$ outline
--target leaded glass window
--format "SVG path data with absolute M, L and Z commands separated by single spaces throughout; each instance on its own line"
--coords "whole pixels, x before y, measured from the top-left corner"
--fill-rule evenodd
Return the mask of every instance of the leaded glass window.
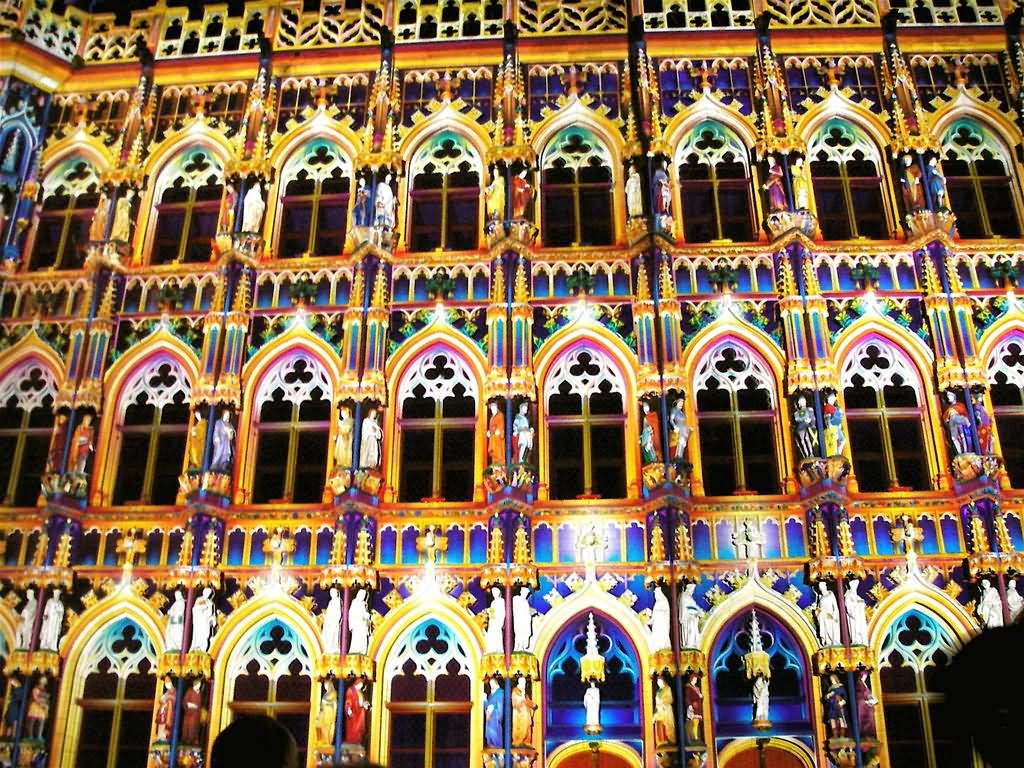
M 778 492 L 779 486 L 776 452 L 776 402 L 773 378 L 767 366 L 744 346 L 727 339 L 708 351 L 698 366 L 694 381 L 704 493 L 711 496 L 754 493 L 769 494 Z
M 29 266 L 29 270 L 54 269 L 78 269 L 83 265 L 90 224 L 99 198 L 99 179 L 95 167 L 83 157 L 76 156 L 66 160 L 47 175 L 42 186 L 42 201 Z
M 884 238 L 889 235 L 883 191 L 882 162 L 876 147 L 860 128 L 838 118 L 827 121 L 809 142 L 808 154 L 819 225 L 825 240 L 843 240 L 861 237 Z
M 925 491 L 930 485 L 923 429 L 925 419 L 920 379 L 904 356 L 890 344 L 879 339 L 871 338 L 857 344 L 846 356 L 841 375 L 854 471 L 862 491 L 882 491 L 906 488 Z
M 314 503 L 322 498 L 326 469 L 331 412 L 332 386 L 323 365 L 309 353 L 299 351 L 279 361 L 261 382 L 255 398 L 256 421 L 254 428 L 257 443 L 255 468 L 252 484 L 252 502 L 257 503 L 279 502 Z
M 281 215 L 277 254 L 277 258 L 292 258 L 305 255 L 318 256 L 336 256 L 342 253 L 346 237 L 348 205 L 352 172 L 351 163 L 337 144 L 323 139 L 317 139 L 307 144 L 292 156 L 281 174 Z
M 962 119 L 955 122 L 945 133 L 942 144 L 944 158 L 942 165 L 949 197 L 949 206 L 956 215 L 958 232 L 962 238 L 1017 237 L 1021 231 L 1014 194 L 1012 165 L 1005 152 L 988 130 L 973 120 Z
M 174 504 L 178 490 L 178 479 L 183 465 L 187 434 L 191 385 L 188 377 L 178 362 L 169 356 L 162 356 L 151 361 L 135 373 L 126 386 L 122 396 L 117 429 L 120 439 L 119 459 L 114 469 L 115 473 L 113 504 Z
M 151 263 L 156 264 L 209 261 L 211 254 L 211 242 L 216 233 L 217 222 L 222 194 L 222 181 L 223 169 L 218 158 L 205 148 L 194 148 L 181 153 L 161 173 L 154 192 L 155 218 Z
M 479 158 L 462 137 L 451 131 L 442 131 L 422 145 L 414 155 L 410 173 L 409 250 L 414 251 L 453 250 L 474 250 L 478 244 L 481 167 Z
M 51 371 L 36 360 L 28 360 L 10 370 L 0 383 L 0 456 L 6 457 L 0 464 L 0 497 L 4 505 L 31 506 L 35 504 L 40 492 L 40 478 L 45 468 L 54 419 L 51 407 L 57 392 L 57 384 Z
M 464 360 L 450 351 L 433 348 L 420 356 L 406 372 L 398 388 L 400 461 L 399 498 L 404 501 L 419 501 L 429 499 L 443 499 L 449 501 L 464 501 L 472 499 L 474 480 L 474 435 L 479 398 L 476 382 Z
M 754 238 L 752 187 L 747 160 L 747 150 L 731 130 L 714 121 L 705 121 L 693 128 L 676 150 L 676 161 L 679 180 L 685 240 L 689 242 L 705 242 L 722 240 L 749 241 Z
M 623 498 L 626 490 L 625 411 L 625 383 L 620 372 L 603 351 L 585 344 L 569 350 L 554 363 L 544 384 L 548 438 L 548 480 L 551 499 L 595 498 Z
M 580 245 L 606 245 L 614 242 L 614 226 L 611 159 L 607 149 L 593 133 L 580 126 L 563 129 L 547 146 L 541 158 L 541 186 L 543 241 L 546 246 L 557 247 Z

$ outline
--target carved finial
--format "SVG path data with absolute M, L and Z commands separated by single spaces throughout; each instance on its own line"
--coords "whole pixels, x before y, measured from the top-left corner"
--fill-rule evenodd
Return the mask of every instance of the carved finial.
M 351 289 L 350 296 L 349 305 L 354 307 L 358 306 L 362 306 L 363 302 L 365 286 L 365 279 L 363 267 L 360 266 L 356 268 Z
M 373 293 L 371 298 L 373 307 L 384 307 L 387 302 L 387 281 L 384 268 L 380 267 L 377 271 L 375 278 Z
M 504 270 L 503 266 L 499 264 L 495 271 L 492 283 L 492 303 L 497 304 L 503 304 L 505 300 L 505 287 Z
M 685 562 L 693 560 L 693 552 L 692 543 L 687 525 L 682 520 L 678 526 L 677 524 L 675 537 L 676 555 L 677 560 Z
M 503 563 L 505 559 L 504 550 L 504 539 L 500 524 L 496 524 L 491 530 L 488 551 L 488 559 L 490 563 Z
M 666 560 L 666 553 L 663 529 L 659 522 L 656 521 L 651 530 L 650 553 L 649 561 L 654 562 L 662 562 Z
M 676 290 L 674 276 L 670 267 L 668 260 L 663 260 L 661 264 L 659 278 L 659 286 L 662 299 L 674 298 L 676 295 Z
M 66 529 L 59 540 L 54 554 L 53 565 L 58 568 L 70 568 L 72 537 L 69 529 Z
M 329 563 L 333 566 L 345 565 L 345 561 L 347 545 L 347 538 L 343 528 L 337 528 L 334 533 L 330 555 Z
M 191 524 L 186 529 L 183 535 L 180 551 L 178 558 L 178 563 L 186 566 L 191 565 L 194 543 L 194 536 L 191 529 Z
M 212 526 L 207 532 L 204 542 L 202 552 L 200 558 L 200 563 L 203 567 L 210 568 L 216 568 L 219 564 L 219 557 L 218 538 L 215 530 Z
M 516 530 L 514 537 L 513 558 L 513 562 L 521 564 L 528 564 L 530 560 L 528 534 L 525 520 Z
M 645 263 L 641 262 L 637 270 L 636 287 L 636 301 L 650 301 L 650 290 Z
M 45 529 L 41 534 L 37 542 L 35 550 L 33 554 L 31 565 L 37 568 L 44 567 L 46 555 L 49 545 L 49 537 Z
M 521 261 L 517 268 L 514 289 L 514 298 L 516 303 L 521 304 L 528 303 L 530 295 L 529 284 L 527 279 L 525 262 Z
M 358 532 L 353 560 L 356 565 L 363 566 L 368 566 L 372 565 L 371 541 L 368 526 L 364 523 Z

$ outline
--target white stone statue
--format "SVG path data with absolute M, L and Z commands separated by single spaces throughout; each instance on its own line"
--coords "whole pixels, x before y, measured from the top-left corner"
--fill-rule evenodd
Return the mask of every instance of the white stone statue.
M 846 610 L 850 639 L 850 643 L 854 645 L 868 645 L 868 632 L 865 602 L 858 593 L 860 579 L 851 579 L 848 588 L 844 594 L 844 602 Z
M 330 592 L 330 597 L 322 616 L 322 631 L 325 654 L 340 654 L 340 640 L 342 609 L 342 601 L 337 588 L 331 587 Z
M 674 402 L 671 410 L 669 414 L 669 421 L 672 434 L 669 436 L 675 440 L 673 459 L 680 462 L 686 458 L 686 450 L 689 438 L 692 432 L 692 428 L 687 424 L 685 414 L 683 408 L 683 402 L 681 398 L 677 398 Z
M 1011 623 L 1016 623 L 1024 610 L 1024 599 L 1018 591 L 1015 578 L 1010 578 L 1007 583 L 1007 604 Z
M 652 652 L 671 649 L 671 606 L 661 587 L 654 586 L 654 602 L 649 623 L 651 648 Z
M 767 678 L 758 673 L 754 681 L 752 694 L 753 708 L 753 720 L 755 723 L 762 722 L 770 722 L 769 710 L 770 700 L 769 682 Z
M 349 646 L 347 650 L 348 654 L 366 655 L 368 651 L 368 646 L 370 634 L 370 615 L 368 599 L 368 595 L 365 588 L 359 588 L 350 605 L 348 612 L 348 625 L 350 632 Z
M 380 447 L 383 434 L 382 430 L 376 419 L 377 412 L 376 408 L 371 407 L 363 421 L 360 439 L 359 468 L 376 470 L 380 467 L 381 454 Z
M 985 628 L 993 628 L 1002 627 L 1004 623 L 1003 618 L 1002 604 L 997 590 L 992 587 L 989 579 L 981 579 L 981 593 L 977 608 L 977 615 Z
M 15 635 L 15 649 L 27 649 L 30 643 L 38 608 L 35 592 L 29 591 L 26 596 L 26 603 L 20 612 L 20 616 Z
M 499 587 L 491 587 L 492 600 L 488 610 L 488 620 L 485 638 L 485 644 L 484 653 L 504 654 L 504 645 L 506 610 L 504 598 Z
M 740 559 L 747 560 L 758 560 L 761 556 L 763 540 L 759 526 L 756 521 L 747 519 L 741 525 L 737 524 L 732 534 L 732 542 Z
M 680 641 L 681 648 L 700 648 L 700 622 L 705 612 L 697 605 L 694 595 L 696 584 L 688 583 L 680 594 L 679 601 Z
M 174 599 L 167 613 L 168 622 L 165 631 L 165 650 L 170 651 L 179 651 L 183 643 L 184 622 L 186 605 L 182 591 L 177 589 L 174 594 Z
M 205 587 L 200 597 L 194 602 L 191 615 L 192 619 L 192 631 L 190 647 L 190 651 L 208 652 L 211 638 L 217 622 L 215 605 L 212 598 L 213 590 L 209 587 Z
M 639 217 L 643 216 L 642 182 L 640 177 L 635 167 L 631 166 L 628 175 L 625 185 L 625 193 L 626 197 L 628 214 L 630 218 Z
M 596 628 L 593 613 L 589 613 L 586 634 L 585 656 L 594 656 L 599 655 L 597 640 Z
M 841 645 L 841 635 L 838 602 L 835 595 L 830 589 L 826 582 L 822 581 L 818 584 L 819 594 L 815 611 L 817 619 L 819 637 L 822 647 Z
M 529 652 L 533 631 L 533 610 L 530 605 L 529 600 L 530 593 L 528 587 L 521 587 L 518 594 L 513 595 L 512 600 L 514 652 Z
M 247 192 L 244 198 L 243 203 L 242 231 L 250 233 L 259 233 L 265 209 L 265 205 L 261 184 L 254 184 Z
M 39 649 L 57 651 L 60 637 L 63 627 L 65 609 L 61 600 L 61 590 L 55 588 L 50 599 L 46 603 L 44 608 L 39 637 Z
M 598 730 L 601 728 L 600 723 L 600 706 L 601 702 L 600 691 L 595 682 L 591 681 L 590 686 L 586 691 L 583 698 L 583 702 L 585 710 L 585 729 L 591 729 Z
M 115 205 L 115 209 L 113 221 L 108 239 L 112 241 L 129 242 L 131 229 L 131 210 L 133 193 L 129 191 L 125 194 L 119 197 Z
M 391 187 L 392 177 L 390 173 L 385 176 L 384 180 L 376 185 L 374 194 L 375 198 L 374 202 L 375 214 L 374 225 L 394 230 L 396 221 L 395 200 L 394 192 Z

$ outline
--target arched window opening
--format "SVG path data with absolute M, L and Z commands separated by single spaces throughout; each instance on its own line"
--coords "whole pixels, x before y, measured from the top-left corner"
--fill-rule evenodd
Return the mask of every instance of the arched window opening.
M 433 350 L 422 355 L 407 371 L 398 390 L 400 457 L 399 498 L 404 501 L 436 500 L 463 501 L 472 499 L 474 480 L 474 432 L 477 420 L 478 398 L 477 385 L 469 368 L 461 358 L 449 351 Z
M 888 343 L 875 339 L 869 339 L 858 344 L 846 357 L 841 375 L 854 471 L 860 488 L 865 491 L 882 491 L 906 488 L 925 491 L 930 486 L 923 431 L 924 415 L 919 378 L 903 356 Z
M 883 192 L 881 162 L 877 149 L 863 132 L 849 123 L 839 119 L 832 119 L 819 129 L 810 143 L 808 152 L 819 225 L 825 240 L 843 240 L 861 237 L 883 238 L 888 235 Z
M 332 388 L 326 372 L 320 362 L 304 352 L 299 352 L 278 364 L 261 382 L 254 405 L 257 418 L 254 428 L 257 443 L 252 495 L 252 503 L 314 503 L 320 501 L 324 487 L 330 426 Z
M 77 269 L 83 266 L 90 225 L 99 197 L 99 178 L 93 165 L 81 157 L 73 157 L 63 162 L 47 176 L 43 183 L 42 201 L 29 266 L 29 270 L 56 269 Z
M 50 370 L 33 359 L 12 369 L 0 383 L 0 456 L 6 457 L 0 464 L 0 496 L 4 505 L 19 506 L 34 506 L 40 493 L 40 478 L 45 469 L 53 426 L 52 404 L 57 393 L 57 384 Z
M 275 719 L 291 732 L 298 745 L 299 765 L 306 765 L 313 663 L 308 649 L 293 629 L 279 619 L 271 619 L 250 633 L 233 652 L 227 671 L 228 705 L 231 717 L 256 714 L 268 716 Z
M 1021 233 L 1013 189 L 1012 166 L 1002 149 L 989 132 L 973 120 L 963 119 L 954 123 L 945 133 L 942 144 L 944 158 L 942 167 L 945 175 L 950 207 L 956 215 L 957 230 L 962 238 L 1018 237 Z
M 725 240 L 749 241 L 754 239 L 753 210 L 751 192 L 752 186 L 747 161 L 747 150 L 732 131 L 721 124 L 706 120 L 694 128 L 680 144 L 675 155 L 680 187 L 685 241 L 691 242 L 705 242 Z
M 580 245 L 605 245 L 613 243 L 614 235 L 611 158 L 606 148 L 594 134 L 583 127 L 565 128 L 549 143 L 542 156 L 541 171 L 543 241 L 546 246 L 557 247 Z
M 79 768 L 146 768 L 150 732 L 157 679 L 155 674 L 156 654 L 151 639 L 131 618 L 120 618 L 106 627 L 83 656 L 83 666 L 76 670 L 75 680 L 84 679 L 81 692 L 75 703 L 82 711 L 75 765 Z
M 1005 468 L 1014 487 L 1024 487 L 1024 336 L 1014 336 L 1000 342 L 988 360 L 987 371 L 994 418 Z
M 765 494 L 777 493 L 779 489 L 776 453 L 776 409 L 773 379 L 767 367 L 746 348 L 732 341 L 725 341 L 707 353 L 698 367 L 694 383 L 704 492 L 710 496 L 754 493 Z
M 156 264 L 206 262 L 211 257 L 211 242 L 216 234 L 217 222 L 222 194 L 223 169 L 218 159 L 206 149 L 197 148 L 183 152 L 162 172 L 154 193 L 155 209 L 155 220 L 151 263 Z
M 461 641 L 447 626 L 430 618 L 409 632 L 396 644 L 388 663 L 385 675 L 387 690 L 384 698 L 389 716 L 389 739 L 387 764 L 393 768 L 466 768 L 470 765 L 471 701 L 472 681 L 467 652 Z
M 277 253 L 277 258 L 293 258 L 305 255 L 318 256 L 336 256 L 343 252 L 346 237 L 348 205 L 352 172 L 350 161 L 337 145 L 325 140 L 315 140 L 306 145 L 293 156 L 282 173 L 281 222 Z
M 551 499 L 595 498 L 622 498 L 626 495 L 625 406 L 625 383 L 621 374 L 606 355 L 594 347 L 583 346 L 565 353 L 553 366 L 545 383 L 546 420 L 548 433 L 548 472 Z
M 178 492 L 178 479 L 182 469 L 187 438 L 191 385 L 187 376 L 179 364 L 170 357 L 161 357 L 147 364 L 126 386 L 122 399 L 118 430 L 120 434 L 120 450 L 113 495 L 113 504 L 152 504 L 169 505 L 174 503 Z
M 411 251 L 458 250 L 476 249 L 478 243 L 480 184 L 482 169 L 479 158 L 463 138 L 451 131 L 442 131 L 419 148 L 413 159 L 411 169 L 409 247 Z
M 814 731 L 810 721 L 810 709 L 808 700 L 806 663 L 796 640 L 773 616 L 763 611 L 739 613 L 720 634 L 711 655 L 709 674 L 712 692 L 712 718 L 716 739 L 757 736 L 751 717 L 751 680 L 747 678 L 744 657 L 757 643 L 768 656 L 771 674 L 769 684 L 769 715 L 775 729 L 796 736 L 811 737 Z M 754 614 L 757 621 L 756 635 L 752 620 Z
M 879 657 L 879 672 L 890 764 L 934 768 L 941 766 L 974 766 L 971 751 L 961 738 L 955 714 L 948 706 L 942 691 L 945 671 L 952 658 L 959 650 L 959 643 L 930 615 L 915 609 L 903 614 L 887 632 Z

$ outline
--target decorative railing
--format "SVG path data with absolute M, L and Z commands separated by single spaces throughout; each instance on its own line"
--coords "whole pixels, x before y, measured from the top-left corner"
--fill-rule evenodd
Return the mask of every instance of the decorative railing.
M 877 25 L 880 17 L 877 5 L 874 0 L 767 0 L 766 9 L 774 23 L 785 26 L 844 26 Z
M 302 0 L 282 3 L 276 31 L 275 44 L 276 49 L 309 48 L 324 46 L 341 46 L 377 42 L 380 36 L 380 29 L 384 23 L 384 3 L 379 0 L 364 0 L 358 8 L 350 9 L 344 2 L 324 3 L 319 10 L 304 11 Z
M 753 25 L 754 12 L 750 0 L 714 0 L 707 2 L 700 0 L 644 0 L 644 22 L 646 31 L 699 30 L 734 28 L 749 28 Z
M 901 24 L 917 26 L 938 25 L 985 25 L 1002 23 L 1002 16 L 997 0 L 890 0 L 889 6 L 898 11 Z
M 538 35 L 622 32 L 628 28 L 628 9 L 624 0 L 519 0 L 519 29 L 526 35 Z

